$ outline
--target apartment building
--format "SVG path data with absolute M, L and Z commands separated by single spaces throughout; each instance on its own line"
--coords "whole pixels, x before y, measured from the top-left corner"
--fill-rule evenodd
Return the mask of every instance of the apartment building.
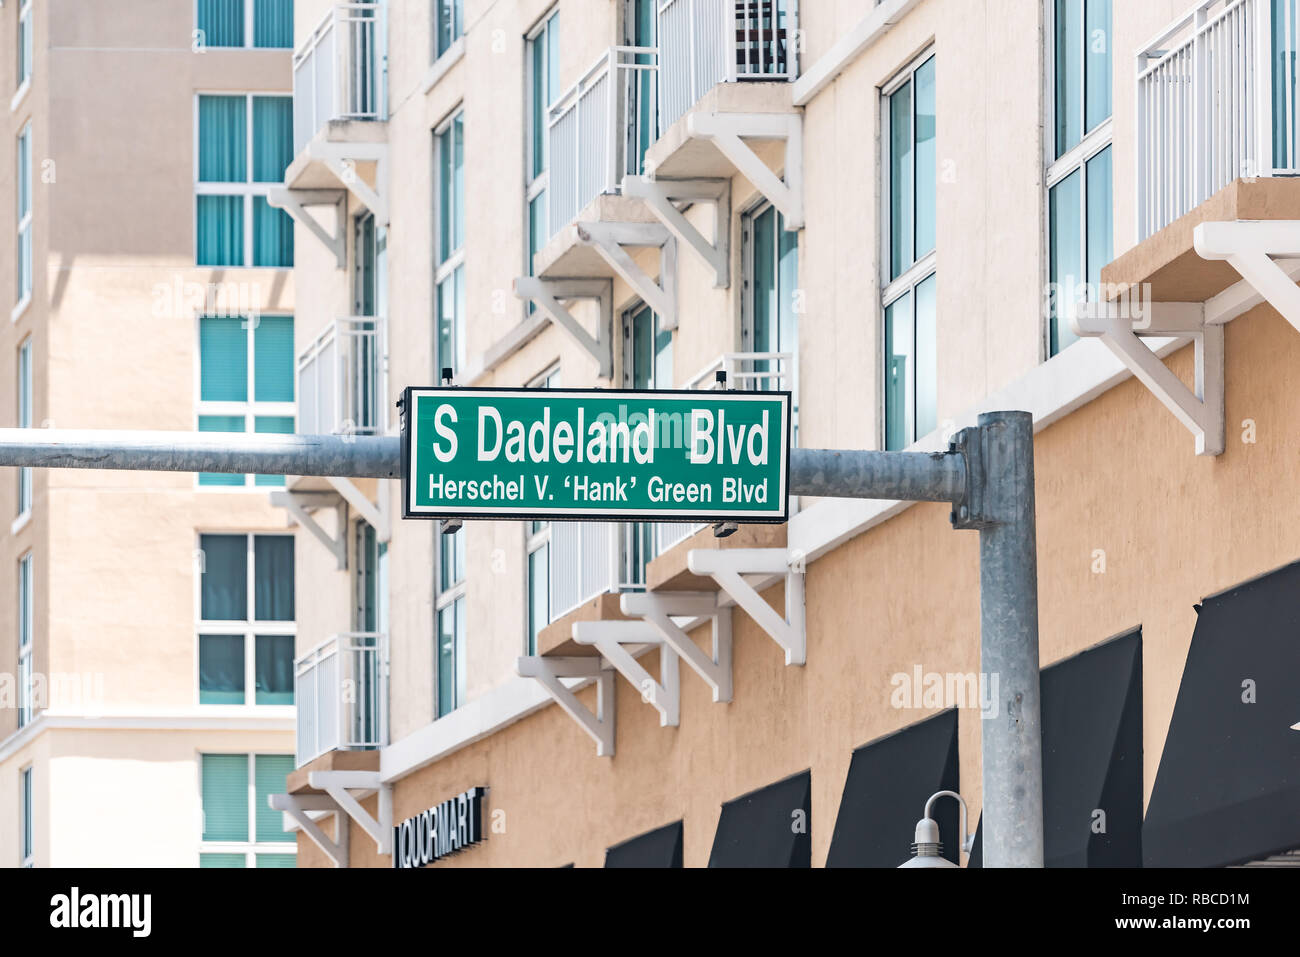
M 1295 457 L 1300 448 L 1300 299 L 1295 290 L 1300 184 L 1296 177 L 1296 0 L 1172 0 L 1122 5 L 1103 0 L 449 0 L 334 4 L 298 0 L 294 61 L 294 158 L 271 201 L 294 216 L 300 431 L 396 434 L 403 386 L 790 390 L 801 448 L 941 450 L 983 410 L 1022 409 L 1034 416 L 1046 859 L 1049 866 L 1294 864 L 1300 725 Z M 948 860 L 978 867 L 982 722 L 1009 719 L 979 661 L 978 547 L 940 505 L 801 498 L 784 526 L 499 522 L 398 520 L 393 483 L 295 478 L 273 496 L 296 524 L 298 767 L 274 802 L 297 832 L 298 866 L 896 866 L 908 858 L 915 823 L 933 792 L 957 790 L 969 805 L 975 841 L 961 854 L 955 801 L 935 806 Z
M 2 189 L 12 214 L 0 240 L 6 319 L 0 321 L 0 416 L 8 427 L 290 432 L 296 428 L 292 220 L 266 202 L 292 153 L 292 3 L 261 0 L 135 0 L 127 5 L 78 0 L 11 0 L 0 8 L 0 72 L 8 104 Z M 266 495 L 282 477 L 5 469 L 0 501 L 0 860 L 7 866 L 294 866 L 295 846 L 264 796 L 282 789 L 293 764 L 294 539 Z

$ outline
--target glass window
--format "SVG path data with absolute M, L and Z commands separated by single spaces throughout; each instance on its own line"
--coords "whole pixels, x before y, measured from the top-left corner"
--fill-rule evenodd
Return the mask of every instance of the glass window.
M 21 729 L 34 718 L 33 670 L 33 621 L 34 603 L 33 556 L 29 553 L 19 559 L 17 588 L 18 622 L 18 725 Z
M 28 767 L 21 770 L 20 775 L 21 828 L 20 863 L 22 867 L 34 867 L 34 838 L 33 769 Z
M 745 363 L 741 371 L 753 373 L 753 378 L 729 384 L 732 388 L 748 388 L 762 390 L 790 390 L 793 394 L 793 442 L 798 442 L 798 335 L 796 307 L 798 280 L 798 233 L 786 230 L 782 214 L 770 205 L 746 216 L 744 221 L 746 286 L 743 329 L 747 349 L 754 352 L 784 354 L 790 358 L 757 360 Z
M 296 865 L 295 836 L 283 829 L 283 814 L 269 807 L 268 796 L 285 792 L 287 775 L 293 770 L 294 760 L 289 754 L 202 754 L 200 761 L 202 820 L 200 867 L 291 867 Z
M 464 146 L 463 113 L 459 113 L 435 135 L 435 159 L 437 176 L 438 220 L 437 236 L 435 364 L 440 377 L 443 369 L 451 369 L 454 375 L 466 367 L 465 319 L 464 228 Z
M 435 8 L 434 59 L 441 57 L 463 35 L 463 0 L 432 0 Z
M 293 43 L 293 0 L 197 0 L 197 28 L 201 33 L 201 41 L 205 46 L 216 47 L 292 48 Z
M 20 428 L 30 428 L 32 424 L 33 392 L 32 375 L 32 343 L 29 337 L 19 348 L 18 359 L 17 387 L 18 393 L 17 400 L 18 420 L 16 425 Z M 31 468 L 18 468 L 18 514 L 23 515 L 29 512 L 32 506 L 32 489 L 33 473 Z
M 559 93 L 559 17 L 557 9 L 549 13 L 527 38 L 526 59 L 528 101 L 526 105 L 527 124 L 526 147 L 526 192 L 529 246 L 526 267 L 528 275 L 533 275 L 533 257 L 542 248 L 553 233 L 552 225 L 557 228 L 563 224 L 550 224 L 547 207 L 549 107 Z M 531 313 L 535 307 L 531 300 L 527 309 Z
M 199 376 L 198 431 L 214 432 L 292 434 L 295 426 L 295 369 L 293 317 L 284 316 L 204 316 L 199 321 L 200 372 Z M 197 481 L 200 486 L 229 487 L 283 487 L 284 476 L 201 473 Z
M 292 48 L 294 32 L 293 22 L 293 0 L 254 0 L 253 8 L 254 12 L 253 21 L 254 27 L 253 46 L 260 48 Z
M 936 274 L 932 273 L 888 304 L 885 310 L 885 449 L 901 450 L 937 427 L 937 391 Z
M 20 88 L 29 81 L 32 73 L 33 46 L 32 27 L 32 0 L 20 0 L 18 8 L 18 22 L 16 51 L 17 73 L 17 83 Z
M 936 159 L 935 58 L 931 56 L 905 76 L 901 84 L 888 93 L 886 111 L 888 153 L 889 279 L 895 279 L 935 248 Z
M 1048 206 L 1049 232 L 1048 252 L 1051 295 L 1049 299 L 1049 355 L 1055 355 L 1078 339 L 1070 327 L 1068 311 L 1071 305 L 1098 295 L 1102 267 L 1113 259 L 1113 197 L 1110 147 L 1107 146 L 1050 188 Z
M 207 534 L 200 536 L 200 620 L 198 625 L 199 703 L 237 705 L 292 705 L 295 631 L 294 582 L 294 537 L 286 535 Z
M 26 303 L 31 296 L 33 280 L 32 240 L 32 130 L 29 122 L 18 138 L 17 163 L 17 201 L 18 231 L 16 255 L 18 304 Z
M 442 717 L 464 703 L 465 690 L 466 590 L 465 584 L 466 570 L 465 533 L 463 529 L 454 533 L 435 532 L 437 549 L 435 665 L 437 693 L 435 717 Z
M 285 169 L 292 158 L 292 97 L 256 95 L 199 95 L 198 100 L 197 215 L 196 260 L 200 266 L 248 266 L 290 268 L 293 264 L 293 225 L 288 213 L 268 205 L 269 190 L 282 182 Z
M 550 623 L 552 611 L 550 594 L 552 558 L 550 522 L 530 521 L 525 527 L 526 531 L 527 613 L 525 655 L 536 655 L 538 646 L 539 632 Z M 532 388 L 557 388 L 559 384 L 559 368 L 554 368 L 531 383 Z

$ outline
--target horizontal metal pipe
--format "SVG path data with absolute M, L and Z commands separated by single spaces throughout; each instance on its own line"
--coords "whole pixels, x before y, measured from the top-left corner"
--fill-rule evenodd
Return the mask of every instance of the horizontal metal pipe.
M 400 445 L 397 436 L 286 435 L 99 430 L 0 429 L 0 466 L 329 476 L 363 478 L 400 478 Z M 805 496 L 956 502 L 964 496 L 966 476 L 963 459 L 956 454 L 794 449 L 791 454 L 790 494 Z

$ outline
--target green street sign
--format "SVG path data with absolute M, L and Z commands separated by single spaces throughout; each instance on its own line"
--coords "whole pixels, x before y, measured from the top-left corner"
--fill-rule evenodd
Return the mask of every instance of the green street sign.
M 783 522 L 788 518 L 788 478 L 791 398 L 788 392 L 635 391 L 453 388 L 406 388 L 402 408 L 403 514 L 404 518 L 586 519 L 594 520 Z

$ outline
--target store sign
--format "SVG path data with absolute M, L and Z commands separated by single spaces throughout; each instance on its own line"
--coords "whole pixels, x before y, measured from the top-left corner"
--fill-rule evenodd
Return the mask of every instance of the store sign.
M 789 392 L 614 391 L 600 390 L 571 391 L 538 389 L 407 388 L 402 409 L 403 513 L 406 518 L 474 517 L 478 518 L 778 522 L 787 520 L 790 419 Z
M 482 805 L 487 788 L 474 787 L 461 794 L 404 821 L 393 828 L 393 868 L 423 867 L 483 840 Z

